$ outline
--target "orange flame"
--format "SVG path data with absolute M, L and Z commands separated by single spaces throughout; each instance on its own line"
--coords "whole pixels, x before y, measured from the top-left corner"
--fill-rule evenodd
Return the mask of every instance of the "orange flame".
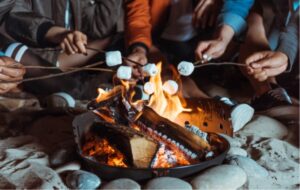
M 170 95 L 163 90 L 163 85 L 161 76 L 162 68 L 162 62 L 157 65 L 158 70 L 158 74 L 155 76 L 150 78 L 150 82 L 154 83 L 154 88 L 155 90 L 152 96 L 148 105 L 150 107 L 155 110 L 158 114 L 172 121 L 176 121 L 175 120 L 180 113 L 185 112 L 190 112 L 191 110 L 184 107 L 185 102 L 180 93 L 178 93 L 174 95 Z

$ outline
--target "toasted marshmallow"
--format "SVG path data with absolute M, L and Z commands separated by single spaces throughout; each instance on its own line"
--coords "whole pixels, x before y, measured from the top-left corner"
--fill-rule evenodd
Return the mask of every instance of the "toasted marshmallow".
M 127 80 L 131 79 L 132 75 L 132 68 L 128 66 L 120 66 L 117 71 L 117 76 L 118 78 L 123 80 Z
M 110 52 L 106 52 L 105 55 L 106 62 L 107 66 L 111 67 L 119 65 L 123 64 L 122 63 L 122 56 L 120 51 L 108 51 Z
M 153 94 L 155 90 L 155 86 L 152 82 L 148 82 L 144 84 L 144 92 L 149 95 Z
M 155 76 L 158 72 L 158 70 L 155 64 L 151 63 L 146 64 L 148 65 L 143 66 L 143 70 L 145 75 L 147 76 L 151 76 L 151 77 Z
M 184 76 L 188 76 L 192 74 L 194 70 L 194 68 L 195 68 L 193 63 L 185 61 L 181 61 L 183 62 L 180 62 L 177 68 L 179 73 L 180 73 L 180 75 Z
M 173 95 L 177 93 L 178 89 L 179 88 L 177 83 L 173 80 L 170 80 L 166 81 L 163 85 L 163 90 L 170 95 Z

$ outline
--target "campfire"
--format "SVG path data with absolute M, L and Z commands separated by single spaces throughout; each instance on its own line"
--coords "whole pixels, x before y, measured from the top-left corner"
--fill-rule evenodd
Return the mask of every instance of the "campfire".
M 180 77 L 175 74 L 173 80 L 177 82 L 179 87 L 177 93 L 171 94 L 166 89 L 161 76 L 161 64 L 157 65 L 158 74 L 151 77 L 149 81 L 153 89 L 152 93 L 149 100 L 135 100 L 136 90 L 136 84 L 126 81 L 122 81 L 112 89 L 108 90 L 102 89 L 98 89 L 99 94 L 97 98 L 91 102 L 88 107 L 92 112 L 93 116 L 88 127 L 75 132 L 78 142 L 81 155 L 94 163 L 110 167 L 123 168 L 158 169 L 177 168 L 183 166 L 191 166 L 213 160 L 222 156 L 228 147 L 228 143 L 216 133 L 224 133 L 232 136 L 232 129 L 229 119 L 229 109 L 221 103 L 208 99 L 185 99 L 182 95 Z M 77 118 L 77 127 L 82 124 L 86 125 L 88 118 L 85 116 L 84 122 L 81 118 Z

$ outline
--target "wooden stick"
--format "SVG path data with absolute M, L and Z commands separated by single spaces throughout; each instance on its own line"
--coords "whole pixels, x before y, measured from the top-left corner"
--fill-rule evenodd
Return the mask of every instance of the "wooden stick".
M 115 71 L 109 69 L 95 68 L 91 68 L 97 66 L 98 66 L 104 63 L 102 61 L 83 67 L 77 68 L 73 68 L 72 70 L 65 72 L 55 74 L 51 74 L 38 77 L 34 77 L 21 80 L 9 81 L 0 81 L 0 83 L 21 83 L 34 81 L 47 79 L 51 78 L 58 77 L 66 75 L 71 74 L 78 72 L 87 70 L 98 71 L 115 72 Z M 48 70 L 48 67 L 47 68 Z
M 90 47 L 86 46 L 86 49 L 94 51 L 100 53 L 105 54 L 106 52 L 106 51 Z M 138 65 L 139 66 L 144 66 L 144 65 L 140 63 L 122 56 L 122 59 Z M 54 48 L 56 49 L 49 49 L 44 51 L 60 51 L 63 49 L 59 48 Z M 43 51 L 41 50 L 34 50 L 37 51 Z
M 195 68 L 198 68 L 208 66 L 214 66 L 227 65 L 231 65 L 243 67 L 247 67 L 247 65 L 245 64 L 240 63 L 228 62 L 222 62 L 218 63 L 208 63 L 197 65 L 196 63 Z

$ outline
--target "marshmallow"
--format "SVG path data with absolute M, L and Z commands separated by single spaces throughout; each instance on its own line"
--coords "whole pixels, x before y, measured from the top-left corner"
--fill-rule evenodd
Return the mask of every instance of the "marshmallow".
M 153 76 L 152 77 L 156 75 L 158 72 L 158 70 L 155 64 L 149 63 L 143 67 L 143 72 L 144 70 L 145 75 L 149 76 Z
M 203 54 L 203 59 L 207 60 L 209 56 L 207 54 Z
M 111 67 L 119 65 L 123 64 L 122 63 L 122 56 L 120 51 L 108 51 L 110 52 L 106 52 L 105 55 L 106 62 L 107 66 Z
M 148 82 L 144 84 L 144 92 L 148 94 L 149 95 L 153 94 L 155 90 L 155 86 L 152 82 Z
M 127 80 L 131 79 L 132 73 L 132 68 L 128 66 L 120 66 L 117 71 L 117 77 L 120 79 Z
M 179 88 L 177 83 L 173 80 L 170 80 L 166 81 L 163 85 L 163 90 L 170 95 L 173 95 L 177 93 L 178 89 Z
M 179 75 L 187 76 L 191 75 L 193 73 L 194 69 L 195 68 L 193 63 L 184 61 L 183 61 L 181 62 L 180 62 L 177 68 L 179 73 L 181 74 Z

